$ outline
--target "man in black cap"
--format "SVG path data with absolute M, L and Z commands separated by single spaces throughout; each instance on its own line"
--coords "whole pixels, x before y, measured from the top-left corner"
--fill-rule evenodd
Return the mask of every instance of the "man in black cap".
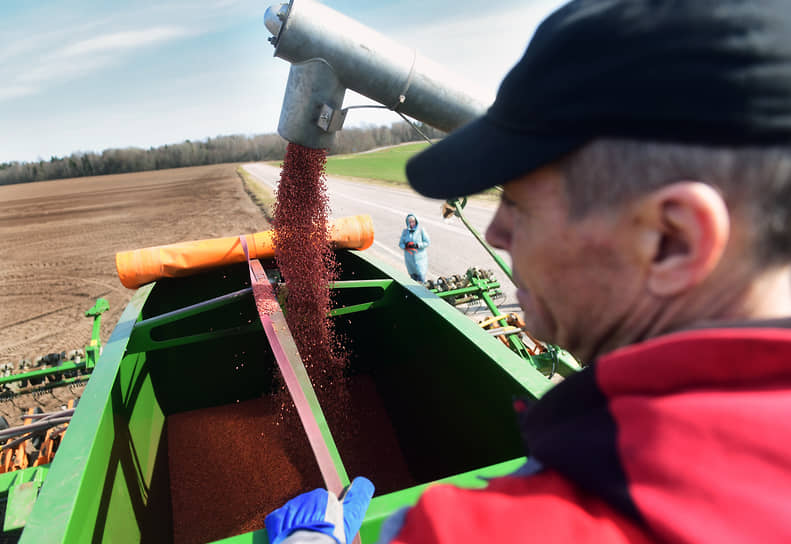
M 791 153 L 791 2 L 776 0 L 577 0 L 560 8 L 541 24 L 521 61 L 510 71 L 488 113 L 412 159 L 406 168 L 411 185 L 426 196 L 445 198 L 470 194 L 502 184 L 502 201 L 486 235 L 491 244 L 509 251 L 528 330 L 592 363 L 519 414 L 531 461 L 520 473 L 494 480 L 482 491 L 432 485 L 415 506 L 394 518 L 381 537 L 399 543 L 458 542 L 791 542 Z

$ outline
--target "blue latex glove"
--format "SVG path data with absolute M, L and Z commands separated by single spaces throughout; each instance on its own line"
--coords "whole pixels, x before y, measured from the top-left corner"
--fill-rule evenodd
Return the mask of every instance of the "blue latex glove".
M 264 520 L 270 544 L 278 544 L 297 530 L 310 530 L 324 533 L 332 537 L 340 544 L 350 544 L 359 530 L 374 492 L 374 486 L 366 477 L 356 477 L 339 498 L 323 489 L 316 489 L 293 498 L 282 507 L 269 514 Z

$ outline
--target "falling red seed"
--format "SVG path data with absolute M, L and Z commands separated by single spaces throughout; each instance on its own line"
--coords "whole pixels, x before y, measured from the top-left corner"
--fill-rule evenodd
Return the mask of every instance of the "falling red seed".
M 328 315 L 331 304 L 329 282 L 336 278 L 338 266 L 330 246 L 328 227 L 329 203 L 324 172 L 327 150 L 307 148 L 298 144 L 288 143 L 273 212 L 273 222 L 275 238 L 275 257 L 287 289 L 286 314 L 288 324 L 307 369 L 316 369 L 311 376 L 327 375 L 330 382 L 342 376 L 343 359 L 338 355 L 333 327 Z

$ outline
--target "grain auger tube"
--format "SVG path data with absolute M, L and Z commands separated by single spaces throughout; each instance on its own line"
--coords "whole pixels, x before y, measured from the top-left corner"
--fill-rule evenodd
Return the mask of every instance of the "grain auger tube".
M 291 62 L 291 66 L 278 127 L 279 134 L 288 141 L 312 148 L 330 149 L 336 132 L 342 128 L 348 109 L 343 109 L 345 90 L 351 89 L 396 112 L 413 118 L 445 132 L 456 129 L 484 113 L 486 107 L 462 90 L 463 84 L 442 67 L 419 55 L 414 49 L 400 45 L 354 20 L 312 0 L 290 0 L 290 2 L 273 4 L 266 10 L 265 23 L 272 36 L 269 40 L 275 47 L 275 56 Z M 464 218 L 459 207 L 455 209 L 465 225 L 511 279 L 511 271 L 504 262 Z
M 342 106 L 346 89 L 351 89 L 394 111 L 413 118 L 445 132 L 452 131 L 484 113 L 485 107 L 462 90 L 464 84 L 454 80 L 454 76 L 440 66 L 417 54 L 414 49 L 400 45 L 367 27 L 313 0 L 292 0 L 287 3 L 272 4 L 266 11 L 265 25 L 273 35 L 269 40 L 275 47 L 275 55 L 291 63 L 278 129 L 279 134 L 288 141 L 312 148 L 330 148 L 336 131 L 341 129 L 347 112 Z

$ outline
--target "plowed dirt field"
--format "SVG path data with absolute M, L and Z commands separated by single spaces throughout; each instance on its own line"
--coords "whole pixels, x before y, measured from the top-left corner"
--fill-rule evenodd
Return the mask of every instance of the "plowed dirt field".
M 108 300 L 111 309 L 102 316 L 101 340 L 106 341 L 133 292 L 122 286 L 116 275 L 114 256 L 118 251 L 191 240 L 242 234 L 267 229 L 269 223 L 245 191 L 234 164 L 208 166 L 0 186 L 0 363 L 18 363 L 20 359 L 81 348 L 90 340 L 92 323 L 84 314 L 100 296 Z M 48 411 L 59 406 L 72 396 L 66 387 L 34 398 L 18 397 L 0 404 L 0 414 L 13 417 L 19 410 L 38 405 Z

